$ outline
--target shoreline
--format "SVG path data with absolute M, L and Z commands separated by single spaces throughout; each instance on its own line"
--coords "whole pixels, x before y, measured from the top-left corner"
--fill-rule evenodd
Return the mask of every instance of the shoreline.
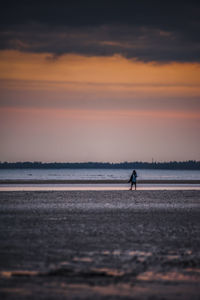
M 17 179 L 7 179 L 5 180 L 0 180 L 0 185 L 9 184 L 59 184 L 128 184 L 128 180 L 84 180 L 80 179 L 72 180 L 43 180 L 39 180 L 35 179 L 31 180 L 21 179 L 23 180 Z M 137 184 L 195 184 L 200 184 L 200 180 L 157 180 L 151 179 L 153 180 L 139 180 L 138 179 Z

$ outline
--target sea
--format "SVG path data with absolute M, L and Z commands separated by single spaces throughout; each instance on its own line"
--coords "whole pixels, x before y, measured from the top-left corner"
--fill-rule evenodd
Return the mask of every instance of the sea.
M 4 169 L 0 171 L 0 180 L 124 180 L 129 179 L 133 169 L 7 169 L 9 170 Z M 137 170 L 138 179 L 143 180 L 200 180 L 200 170 L 169 170 L 141 169 Z
M 0 184 L 0 191 L 27 191 L 70 190 L 125 190 L 129 189 L 128 181 L 132 172 L 132 169 L 9 169 L 7 170 L 0 170 L 0 180 L 20 180 L 18 181 L 28 180 L 29 184 L 22 183 L 12 184 L 8 183 Z M 186 180 L 200 180 L 200 170 L 166 170 L 144 169 L 138 169 L 137 172 L 139 180 Z M 137 189 L 142 190 L 175 190 L 179 189 L 188 190 L 200 190 L 200 184 L 192 184 L 188 183 L 182 184 L 172 184 L 160 183 L 158 184 L 138 184 Z M 50 180 L 127 180 L 127 184 L 104 184 L 100 183 L 82 184 L 62 184 L 42 183 L 43 180 L 47 181 Z M 33 180 L 42 181 L 38 184 L 35 184 Z

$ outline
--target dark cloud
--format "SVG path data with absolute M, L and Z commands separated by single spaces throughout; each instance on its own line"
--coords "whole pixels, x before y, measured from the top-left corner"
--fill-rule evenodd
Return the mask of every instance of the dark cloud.
M 144 1 L 124 1 L 119 4 L 117 1 L 74 1 L 73 3 L 54 1 L 12 1 L 7 2 L 2 8 L 0 17 L 1 21 L 0 27 L 1 31 L 0 49 L 15 49 L 37 53 L 48 52 L 55 56 L 67 53 L 74 53 L 86 55 L 108 55 L 119 54 L 129 58 L 145 61 L 156 61 L 160 62 L 179 61 L 195 61 L 199 62 L 200 44 L 200 6 L 199 1 Z

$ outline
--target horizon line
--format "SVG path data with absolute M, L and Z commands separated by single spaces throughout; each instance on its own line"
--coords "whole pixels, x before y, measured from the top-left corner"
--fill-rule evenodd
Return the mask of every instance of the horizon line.
M 152 161 L 122 161 L 118 162 L 102 161 L 76 161 L 72 162 L 66 161 L 59 161 L 61 162 L 55 161 L 46 161 L 48 162 L 42 161 L 12 161 L 14 162 L 8 161 L 0 161 L 0 164 L 12 164 L 23 163 L 42 164 L 53 164 L 51 163 L 58 164 L 121 164 L 142 163 L 155 164 L 162 163 L 160 164 L 167 163 L 186 163 L 190 162 L 195 163 L 200 163 L 200 160 L 191 159 L 178 161 L 177 160 L 163 161 L 159 161 L 152 159 Z

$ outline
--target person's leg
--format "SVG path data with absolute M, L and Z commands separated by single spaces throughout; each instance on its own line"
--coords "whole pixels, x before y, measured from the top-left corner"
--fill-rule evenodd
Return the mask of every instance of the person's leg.
M 135 183 L 135 191 L 136 189 L 136 181 Z
M 130 190 L 132 190 L 133 184 L 131 181 L 131 185 Z

